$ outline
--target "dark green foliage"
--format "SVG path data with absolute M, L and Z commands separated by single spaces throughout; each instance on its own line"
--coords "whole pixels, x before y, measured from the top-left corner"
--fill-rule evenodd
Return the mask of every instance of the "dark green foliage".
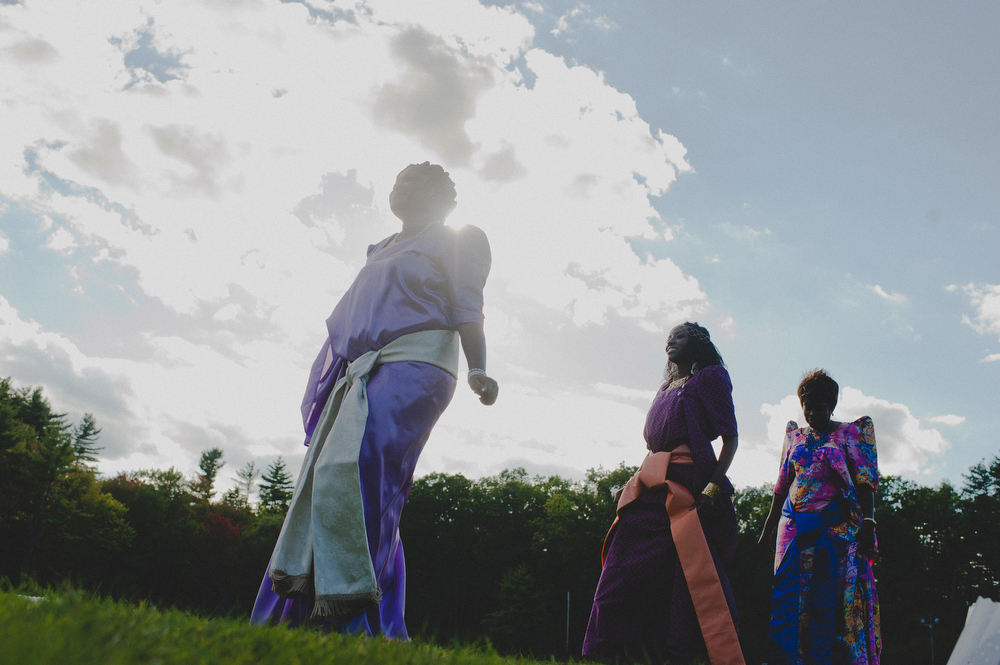
M 739 638 L 748 663 L 766 662 L 772 576 L 774 555 L 770 548 L 758 548 L 757 540 L 771 504 L 774 486 L 767 484 L 760 487 L 737 490 L 733 498 L 739 526 L 736 556 L 727 571 L 736 603 L 739 623 Z
M 96 455 L 102 448 L 95 444 L 101 431 L 97 426 L 93 414 L 87 413 L 83 417 L 80 423 L 73 428 L 72 433 L 73 445 L 77 459 L 82 461 L 89 462 L 97 461 Z
M 284 514 L 287 510 L 293 494 L 294 487 L 291 476 L 288 472 L 283 459 L 279 456 L 268 468 L 266 472 L 262 477 L 259 491 L 261 511 Z
M 0 576 L 18 580 L 30 574 L 44 581 L 63 576 L 74 576 L 95 581 L 101 579 L 111 560 L 128 546 L 133 536 L 124 519 L 125 507 L 99 491 L 94 471 L 84 463 L 91 460 L 99 430 L 91 417 L 86 418 L 72 434 L 62 415 L 54 412 L 39 389 L 15 389 L 8 378 L 0 381 Z
M 121 559 L 119 573 L 104 585 L 105 589 L 119 595 L 135 598 L 147 598 L 157 603 L 187 605 L 180 600 L 188 593 L 190 571 L 194 562 L 190 546 L 198 529 L 191 495 L 177 485 L 176 474 L 172 469 L 166 472 L 141 472 L 137 474 L 123 474 L 103 482 L 102 489 L 128 508 L 127 521 L 137 537 L 125 558 Z M 161 479 L 161 483 L 148 482 L 144 476 L 155 475 Z
M 567 595 L 569 591 L 569 653 L 578 655 L 601 567 L 599 551 L 616 511 L 612 489 L 625 483 L 636 469 L 623 466 L 613 471 L 592 470 L 584 483 L 573 483 L 557 477 L 531 478 L 520 468 L 474 482 L 460 475 L 431 474 L 415 482 L 399 528 L 407 554 L 407 618 L 412 632 L 442 640 L 473 640 L 486 636 L 500 652 L 566 656 Z
M 247 619 L 292 495 L 292 478 L 279 457 L 261 478 L 258 507 L 250 501 L 256 469 L 250 464 L 238 473 L 238 485 L 212 501 L 223 452 L 215 448 L 202 455 L 201 475 L 191 483 L 176 469 L 138 471 L 99 481 L 90 467 L 100 431 L 94 419 L 87 417 L 70 429 L 37 389 L 14 388 L 9 380 L 0 380 L 0 578 L 44 585 L 64 580 L 117 597 Z M 415 481 L 400 526 L 407 559 L 407 623 L 411 634 L 446 642 L 491 642 L 499 652 L 559 657 L 578 656 L 600 572 L 601 545 L 615 514 L 614 489 L 624 484 L 636 469 L 622 465 L 613 471 L 593 470 L 582 483 L 554 477 L 530 477 L 521 469 L 474 481 L 459 475 L 431 474 Z M 875 568 L 883 618 L 883 662 L 929 662 L 930 639 L 921 619 L 939 619 L 934 635 L 936 662 L 944 662 L 962 628 L 968 605 L 981 595 L 1000 601 L 1000 456 L 970 468 L 961 490 L 944 483 L 934 489 L 892 477 L 882 479 L 876 513 L 881 554 Z M 728 572 L 740 617 L 740 637 L 748 663 L 765 662 L 773 554 L 755 545 L 773 494 L 771 485 L 739 490 L 734 497 L 739 525 L 737 555 Z M 260 635 L 282 635 L 283 644 L 309 632 L 247 629 L 250 643 Z M 114 636 L 123 632 L 131 619 L 110 619 Z M 11 615 L 0 600 L 0 630 Z M 567 591 L 569 596 L 569 648 L 566 652 Z M 270 646 L 249 650 L 263 658 Z M 189 634 L 177 627 L 173 641 Z M 216 653 L 205 662 L 222 662 Z M 103 612 L 96 604 L 86 611 Z
M 191 492 L 197 499 L 205 503 L 210 502 L 215 492 L 214 485 L 219 470 L 224 466 L 222 449 L 212 448 L 202 453 L 199 463 L 199 467 L 202 472 L 190 485 Z

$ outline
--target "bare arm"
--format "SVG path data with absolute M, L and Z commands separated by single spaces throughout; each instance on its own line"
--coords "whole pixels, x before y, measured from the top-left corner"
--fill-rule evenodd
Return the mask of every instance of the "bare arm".
M 485 336 L 482 324 L 478 323 L 464 323 L 457 326 L 464 352 L 470 369 L 477 368 L 485 371 L 487 353 Z M 496 401 L 498 394 L 498 385 L 496 381 L 488 376 L 480 376 L 474 375 L 469 377 L 470 388 L 480 397 L 480 401 L 486 405 L 492 405 Z
M 722 437 L 723 443 L 716 469 L 709 483 L 719 486 L 724 482 L 727 472 L 730 467 L 738 447 L 738 435 L 728 435 Z M 715 501 L 712 497 L 704 493 L 695 499 L 692 509 L 696 509 L 704 504 L 710 507 L 714 505 Z
M 781 515 L 782 508 L 788 496 L 788 491 L 780 493 L 774 493 L 772 497 L 772 501 L 769 512 L 766 519 L 764 527 L 758 541 L 758 545 L 771 547 L 775 543 L 777 525 Z
M 733 460 L 738 447 L 738 435 L 722 436 L 722 446 L 717 466 L 711 481 L 719 486 L 724 481 Z

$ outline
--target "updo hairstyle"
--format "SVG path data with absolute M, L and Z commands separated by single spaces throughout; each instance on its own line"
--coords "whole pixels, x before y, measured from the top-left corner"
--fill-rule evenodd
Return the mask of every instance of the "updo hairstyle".
M 402 173 L 407 173 L 415 177 L 420 183 L 425 194 L 427 201 L 441 206 L 446 212 L 450 212 L 457 206 L 457 192 L 455 184 L 442 166 L 425 161 L 419 164 L 411 164 L 404 168 Z

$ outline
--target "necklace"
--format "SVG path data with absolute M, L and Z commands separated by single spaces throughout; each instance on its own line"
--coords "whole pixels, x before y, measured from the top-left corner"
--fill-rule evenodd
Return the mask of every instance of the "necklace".
M 830 432 L 825 432 L 817 436 L 814 430 L 810 429 L 806 434 L 805 448 L 811 452 L 820 447 L 825 446 L 829 441 Z
M 687 382 L 691 375 L 675 379 L 667 386 L 666 390 L 668 391 L 681 386 Z

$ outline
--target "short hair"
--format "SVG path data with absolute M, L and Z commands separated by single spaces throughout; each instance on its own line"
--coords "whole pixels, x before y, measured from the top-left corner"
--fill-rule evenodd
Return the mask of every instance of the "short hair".
M 451 178 L 449 173 L 444 170 L 442 166 L 425 161 L 419 164 L 411 164 L 404 168 L 401 173 L 410 172 L 420 180 L 430 198 L 443 204 L 451 210 L 457 205 L 457 192 L 455 184 Z
M 797 388 L 797 394 L 801 404 L 804 405 L 807 399 L 821 400 L 833 410 L 837 406 L 839 391 L 839 384 L 823 369 L 815 369 L 805 375 Z

